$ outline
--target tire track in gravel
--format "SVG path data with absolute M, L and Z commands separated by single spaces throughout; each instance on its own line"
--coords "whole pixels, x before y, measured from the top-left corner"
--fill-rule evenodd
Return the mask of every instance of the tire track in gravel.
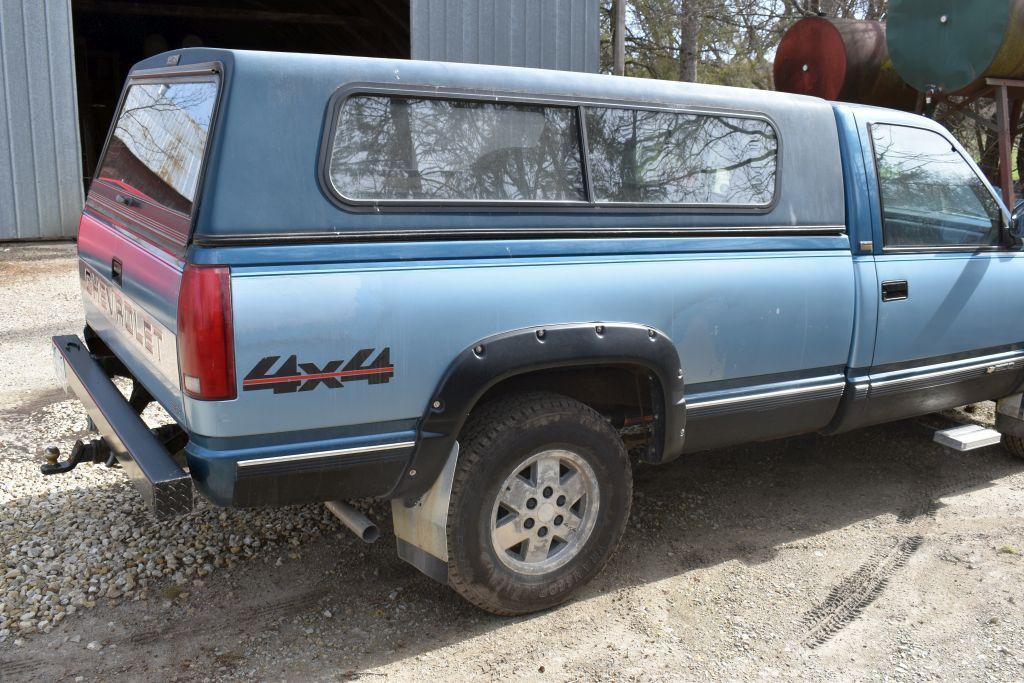
M 0 660 L 0 681 L 7 680 L 9 676 L 25 674 L 31 674 L 44 663 L 40 660 L 29 658 L 22 659 Z
M 812 649 L 824 644 L 859 617 L 867 607 L 883 593 L 893 575 L 903 568 L 925 539 L 919 534 L 898 539 L 890 548 L 876 554 L 864 563 L 851 575 L 834 587 L 827 598 L 818 606 L 809 611 L 801 621 L 805 633 L 799 642 L 803 645 Z
M 831 589 L 825 600 L 807 612 L 801 620 L 802 636 L 798 643 L 812 650 L 825 644 L 857 619 L 884 591 L 893 576 L 906 564 L 910 557 L 923 543 L 924 537 L 919 534 L 898 536 L 889 546 L 874 553 L 852 573 Z M 938 487 L 934 473 L 930 473 L 925 482 L 918 482 L 919 486 L 912 497 L 912 501 L 897 512 L 897 525 L 908 526 L 921 517 L 933 521 L 938 507 Z
M 803 646 L 813 649 L 823 645 L 858 618 L 864 610 L 882 594 L 893 576 L 906 565 L 910 558 L 923 544 L 926 527 L 934 523 L 943 497 L 963 493 L 990 481 L 990 476 L 978 473 L 970 473 L 945 479 L 941 471 L 929 469 L 921 471 L 908 494 L 908 503 L 898 510 L 896 522 L 902 527 L 913 527 L 914 532 L 898 535 L 889 547 L 874 554 L 854 572 L 834 587 L 822 603 L 805 614 L 801 621 L 804 635 L 798 640 Z

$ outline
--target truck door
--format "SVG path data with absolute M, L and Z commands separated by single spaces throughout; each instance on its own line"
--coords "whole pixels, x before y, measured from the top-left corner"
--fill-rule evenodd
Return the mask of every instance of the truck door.
M 867 423 L 895 419 L 1011 394 L 1020 382 L 1024 361 L 1024 299 L 1019 293 L 1024 282 L 1024 253 L 1007 236 L 1007 214 L 993 191 L 961 147 L 945 132 L 915 117 L 894 117 L 898 123 L 882 119 L 860 122 L 869 180 L 875 175 L 873 245 L 877 276 L 878 318 L 873 358 L 868 379 Z

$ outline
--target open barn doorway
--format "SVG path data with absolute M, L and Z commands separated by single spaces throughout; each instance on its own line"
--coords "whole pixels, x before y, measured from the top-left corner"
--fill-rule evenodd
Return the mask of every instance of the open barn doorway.
M 84 183 L 87 191 L 127 72 L 134 63 L 153 54 L 184 47 L 212 47 L 402 58 L 410 57 L 409 0 L 178 0 L 162 2 L 127 0 L 71 0 Z

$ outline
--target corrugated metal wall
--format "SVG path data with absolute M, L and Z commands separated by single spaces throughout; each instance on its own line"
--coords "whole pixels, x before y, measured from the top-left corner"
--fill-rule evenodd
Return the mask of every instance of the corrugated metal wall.
M 0 240 L 74 237 L 83 200 L 71 9 L 71 0 L 0 0 Z M 595 72 L 599 69 L 598 0 L 411 0 L 412 58 L 525 66 Z
M 598 0 L 411 0 L 412 59 L 498 64 L 591 72 L 599 70 L 599 27 Z
M 0 0 L 0 161 L 0 240 L 71 237 L 75 235 L 83 198 L 70 0 Z

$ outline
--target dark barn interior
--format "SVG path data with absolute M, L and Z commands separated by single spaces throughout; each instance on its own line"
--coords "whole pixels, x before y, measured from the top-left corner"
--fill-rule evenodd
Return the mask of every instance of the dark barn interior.
M 164 51 L 196 46 L 402 58 L 410 57 L 409 0 L 180 0 L 164 2 L 117 0 L 72 0 L 77 87 L 84 182 L 88 190 L 127 71 L 136 61 Z

